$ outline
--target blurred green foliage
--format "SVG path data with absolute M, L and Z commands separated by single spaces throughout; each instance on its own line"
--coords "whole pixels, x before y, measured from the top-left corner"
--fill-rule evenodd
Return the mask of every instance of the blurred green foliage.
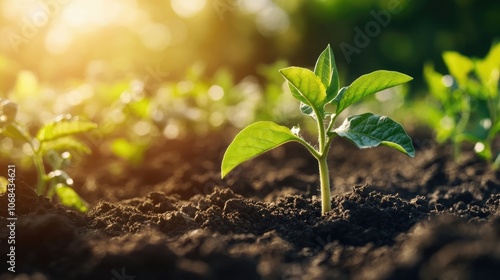
M 332 44 L 340 68 L 349 71 L 346 81 L 375 69 L 393 69 L 407 73 L 416 79 L 416 85 L 422 87 L 421 65 L 423 61 L 438 61 L 442 51 L 453 49 L 471 57 L 486 52 L 491 41 L 499 36 L 500 16 L 500 2 L 493 0 L 445 0 L 441 1 L 381 0 L 348 1 L 344 0 L 193 0 L 147 1 L 47 0 L 27 1 L 5 0 L 0 4 L 3 11 L 0 16 L 2 42 L 0 46 L 0 92 L 7 93 L 12 87 L 18 70 L 29 70 L 45 81 L 57 85 L 69 79 L 81 80 L 86 78 L 112 80 L 146 75 L 148 67 L 158 67 L 169 73 L 168 79 L 177 80 L 196 62 L 206 65 L 206 75 L 211 76 L 224 66 L 239 80 L 249 75 L 257 74 L 258 65 L 271 63 L 284 58 L 291 64 L 306 65 L 315 59 L 310 55 L 318 52 L 327 44 Z M 374 15 L 394 7 L 398 7 L 398 13 L 390 13 L 390 19 L 378 31 L 372 27 L 373 36 L 368 36 L 369 43 L 357 53 L 352 55 L 350 64 L 342 55 L 341 42 L 354 46 L 358 28 L 364 32 L 371 22 L 376 21 Z M 444 70 L 444 64 L 438 63 L 438 70 Z
M 500 44 L 495 44 L 484 59 L 471 59 L 456 52 L 448 51 L 443 54 L 443 59 L 449 70 L 450 75 L 443 75 L 435 71 L 431 65 L 425 65 L 424 74 L 432 95 L 429 104 L 437 104 L 438 106 L 427 106 L 425 114 L 420 114 L 435 131 L 438 142 L 443 143 L 448 140 L 453 142 L 455 158 L 460 155 L 462 142 L 473 142 L 475 152 L 486 160 L 494 162 L 494 168 L 500 167 L 500 147 L 497 147 L 495 142 L 500 131 Z
M 73 180 L 64 170 L 70 165 L 75 155 L 81 157 L 90 153 L 90 148 L 82 141 L 75 137 L 96 128 L 97 124 L 69 115 L 61 115 L 54 120 L 43 125 L 33 137 L 29 131 L 28 127 L 17 119 L 18 105 L 10 100 L 0 99 L 0 139 L 2 143 L 0 150 L 2 154 L 11 152 L 7 156 L 12 161 L 20 161 L 27 160 L 31 161 L 37 173 L 37 184 L 35 189 L 37 194 L 52 198 L 55 194 L 63 205 L 85 213 L 88 209 L 87 204 L 72 188 Z M 52 171 L 47 172 L 47 164 Z

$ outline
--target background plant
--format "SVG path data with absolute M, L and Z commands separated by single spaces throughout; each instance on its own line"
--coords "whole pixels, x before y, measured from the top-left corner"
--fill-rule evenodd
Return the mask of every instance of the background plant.
M 293 97 L 300 101 L 300 111 L 304 114 L 309 116 L 317 123 L 318 141 L 316 148 L 300 136 L 300 127 L 295 127 L 291 129 L 269 121 L 256 122 L 248 126 L 238 133 L 224 154 L 221 167 L 221 177 L 224 178 L 229 172 L 242 163 L 285 143 L 294 141 L 303 145 L 318 161 L 323 214 L 331 210 L 331 196 L 329 172 L 327 160 L 331 142 L 338 136 L 348 139 L 361 149 L 385 145 L 413 157 L 415 152 L 412 142 L 401 125 L 386 116 L 380 116 L 370 113 L 348 116 L 340 127 L 335 128 L 335 122 L 338 116 L 349 106 L 378 91 L 408 82 L 413 78 L 397 72 L 381 70 L 364 75 L 355 80 L 350 86 L 339 88 L 339 76 L 332 50 L 329 45 L 318 57 L 314 71 L 298 67 L 290 67 L 279 70 L 288 83 Z M 326 105 L 333 105 L 336 109 L 330 112 Z
M 452 142 L 455 159 L 461 154 L 463 142 L 469 142 L 474 144 L 474 151 L 481 157 L 493 163 L 494 168 L 500 167 L 500 154 L 495 142 L 500 131 L 500 100 L 499 87 L 500 65 L 500 44 L 495 44 L 484 59 L 472 59 L 458 53 L 450 51 L 443 53 L 443 59 L 448 69 L 450 74 L 443 75 L 435 71 L 431 65 L 425 65 L 424 74 L 435 104 L 439 105 L 428 110 L 429 113 L 425 115 L 428 122 L 433 128 L 436 134 L 436 138 L 439 143 Z
M 2 100 L 0 103 L 0 136 L 8 138 L 18 142 L 22 145 L 25 152 L 25 156 L 31 158 L 37 172 L 37 184 L 35 188 L 37 194 L 46 196 L 52 198 L 55 194 L 63 205 L 74 208 L 83 212 L 87 211 L 87 203 L 72 189 L 73 179 L 63 170 L 69 165 L 74 154 L 82 155 L 90 153 L 90 149 L 81 141 L 74 136 L 89 131 L 97 127 L 94 123 L 74 117 L 68 114 L 60 116 L 53 121 L 42 126 L 33 137 L 26 126 L 16 121 L 17 109 L 17 105 L 9 100 Z M 47 163 L 50 167 L 51 172 L 48 172 L 44 163 Z

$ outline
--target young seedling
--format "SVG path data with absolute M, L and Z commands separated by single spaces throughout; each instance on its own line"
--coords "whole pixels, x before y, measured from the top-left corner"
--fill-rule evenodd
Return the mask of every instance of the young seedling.
M 496 44 L 484 59 L 471 59 L 456 52 L 450 51 L 443 53 L 443 59 L 451 75 L 443 75 L 434 71 L 431 65 L 425 65 L 424 74 L 432 95 L 439 102 L 439 108 L 433 109 L 429 107 L 430 113 L 426 115 L 429 122 L 435 130 L 437 141 L 443 143 L 449 140 L 453 146 L 455 160 L 461 155 L 461 142 L 469 142 L 475 144 L 474 150 L 481 157 L 491 162 L 494 169 L 498 169 L 500 165 L 500 151 L 496 150 L 494 146 L 495 140 L 500 132 L 500 93 L 499 89 L 500 71 L 500 44 Z
M 222 160 L 221 173 L 222 178 L 240 164 L 276 147 L 288 142 L 294 141 L 303 145 L 318 161 L 322 207 L 323 214 L 331 210 L 331 196 L 329 170 L 327 163 L 327 158 L 331 143 L 338 136 L 348 139 L 361 149 L 375 147 L 381 145 L 389 146 L 414 158 L 415 152 L 412 141 L 401 125 L 389 118 L 368 113 L 357 115 L 348 116 L 340 127 L 335 128 L 335 122 L 338 116 L 349 106 L 374 93 L 413 80 L 409 76 L 397 72 L 381 70 L 359 77 L 350 86 L 339 88 L 339 76 L 332 51 L 329 45 L 318 57 L 314 71 L 298 67 L 290 67 L 279 70 L 282 75 L 288 83 L 291 93 L 300 103 L 300 110 L 306 115 L 312 117 L 317 124 L 318 138 L 318 143 L 316 148 L 300 136 L 298 126 L 290 129 L 270 121 L 262 121 L 251 124 L 238 133 L 227 149 Z M 327 112 L 325 107 L 328 103 L 337 108 L 332 112 Z
M 39 129 L 36 136 L 32 136 L 26 126 L 16 120 L 17 108 L 17 104 L 8 100 L 0 100 L 0 136 L 7 137 L 25 144 L 29 147 L 29 151 L 25 152 L 25 155 L 31 158 L 37 172 L 38 177 L 36 189 L 37 194 L 46 196 L 52 198 L 55 194 L 59 199 L 61 204 L 78 210 L 82 212 L 87 211 L 87 203 L 71 188 L 73 184 L 73 180 L 63 169 L 69 165 L 72 157 L 70 151 L 74 153 L 85 154 L 90 153 L 90 149 L 85 144 L 73 137 L 74 136 L 91 130 L 97 127 L 95 123 L 67 115 L 60 116 L 53 121 L 46 124 Z M 47 174 L 44 160 L 51 167 L 52 171 Z

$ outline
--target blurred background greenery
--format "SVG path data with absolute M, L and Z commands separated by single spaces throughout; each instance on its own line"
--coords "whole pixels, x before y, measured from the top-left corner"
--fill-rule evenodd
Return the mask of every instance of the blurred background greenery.
M 373 106 L 397 108 L 406 100 L 426 94 L 426 85 L 423 79 L 423 65 L 431 61 L 439 73 L 447 72 L 440 55 L 446 50 L 455 50 L 467 56 L 483 57 L 500 35 L 500 1 L 446 0 L 439 1 L 419 0 L 172 0 L 153 1 L 123 0 L 0 0 L 0 97 L 11 99 L 19 104 L 19 120 L 37 127 L 62 113 L 81 114 L 101 124 L 102 133 L 115 139 L 110 148 L 125 157 L 138 159 L 136 154 L 119 153 L 135 145 L 141 152 L 150 142 L 150 137 L 161 135 L 171 138 L 182 136 L 187 130 L 204 131 L 228 125 L 241 127 L 257 119 L 267 119 L 296 124 L 298 116 L 297 103 L 288 96 L 283 96 L 284 82 L 277 70 L 288 65 L 312 68 L 319 53 L 329 44 L 333 47 L 343 84 L 349 84 L 359 75 L 379 69 L 400 71 L 416 78 L 410 86 L 389 94 L 379 94 L 372 100 L 385 102 Z M 3 148 L 13 146 L 5 141 L 1 142 Z
M 175 0 L 149 1 L 121 0 L 2 0 L 0 16 L 1 90 L 4 94 L 13 88 L 18 70 L 30 70 L 42 81 L 55 84 L 75 79 L 110 79 L 146 76 L 150 69 L 158 69 L 166 75 L 158 77 L 170 80 L 180 79 L 194 63 L 204 64 L 208 77 L 222 67 L 231 71 L 237 79 L 257 74 L 258 65 L 272 63 L 282 58 L 293 65 L 312 66 L 317 55 L 329 42 L 332 46 L 341 69 L 349 71 L 345 79 L 350 81 L 359 75 L 377 69 L 392 69 L 407 73 L 417 78 L 416 86 L 421 86 L 423 61 L 438 61 L 444 50 L 455 50 L 469 56 L 479 56 L 485 54 L 500 31 L 500 2 L 492 0 L 475 1 L 471 0 L 416 1 L 406 0 Z M 343 42 L 355 46 L 355 26 L 362 30 L 375 18 L 371 12 L 376 13 L 395 5 L 399 6 L 400 13 L 391 13 L 391 20 L 369 39 L 369 44 L 351 57 L 352 61 L 348 64 L 339 46 Z

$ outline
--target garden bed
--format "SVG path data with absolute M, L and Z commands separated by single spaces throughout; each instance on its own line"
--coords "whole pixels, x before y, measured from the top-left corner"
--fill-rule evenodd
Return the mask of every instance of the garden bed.
M 131 167 L 103 152 L 97 151 L 80 166 L 69 171 L 75 180 L 76 189 L 93 207 L 84 215 L 63 208 L 34 193 L 27 185 L 32 183 L 30 173 L 20 171 L 17 184 L 16 273 L 32 276 L 18 279 L 308 279 L 497 279 L 500 274 L 500 173 L 491 171 L 486 163 L 467 153 L 456 163 L 448 151 L 438 147 L 424 137 L 413 137 L 417 151 L 415 160 L 386 147 L 361 151 L 341 139 L 332 148 L 329 162 L 333 188 L 332 211 L 322 217 L 319 198 L 317 164 L 304 148 L 294 143 L 287 144 L 239 167 L 224 179 L 220 180 L 220 166 L 222 155 L 231 138 L 217 134 L 174 141 L 161 141 L 152 146 L 142 166 Z M 6 207 L 1 206 L 0 213 L 2 224 L 6 222 Z M 1 226 L 0 235 L 3 241 L 8 233 L 6 226 Z M 3 273 L 0 280 L 14 279 L 14 275 Z M 0 252 L 7 252 L 6 243 L 2 242 Z M 1 195 L 1 205 L 6 205 L 6 195 Z

